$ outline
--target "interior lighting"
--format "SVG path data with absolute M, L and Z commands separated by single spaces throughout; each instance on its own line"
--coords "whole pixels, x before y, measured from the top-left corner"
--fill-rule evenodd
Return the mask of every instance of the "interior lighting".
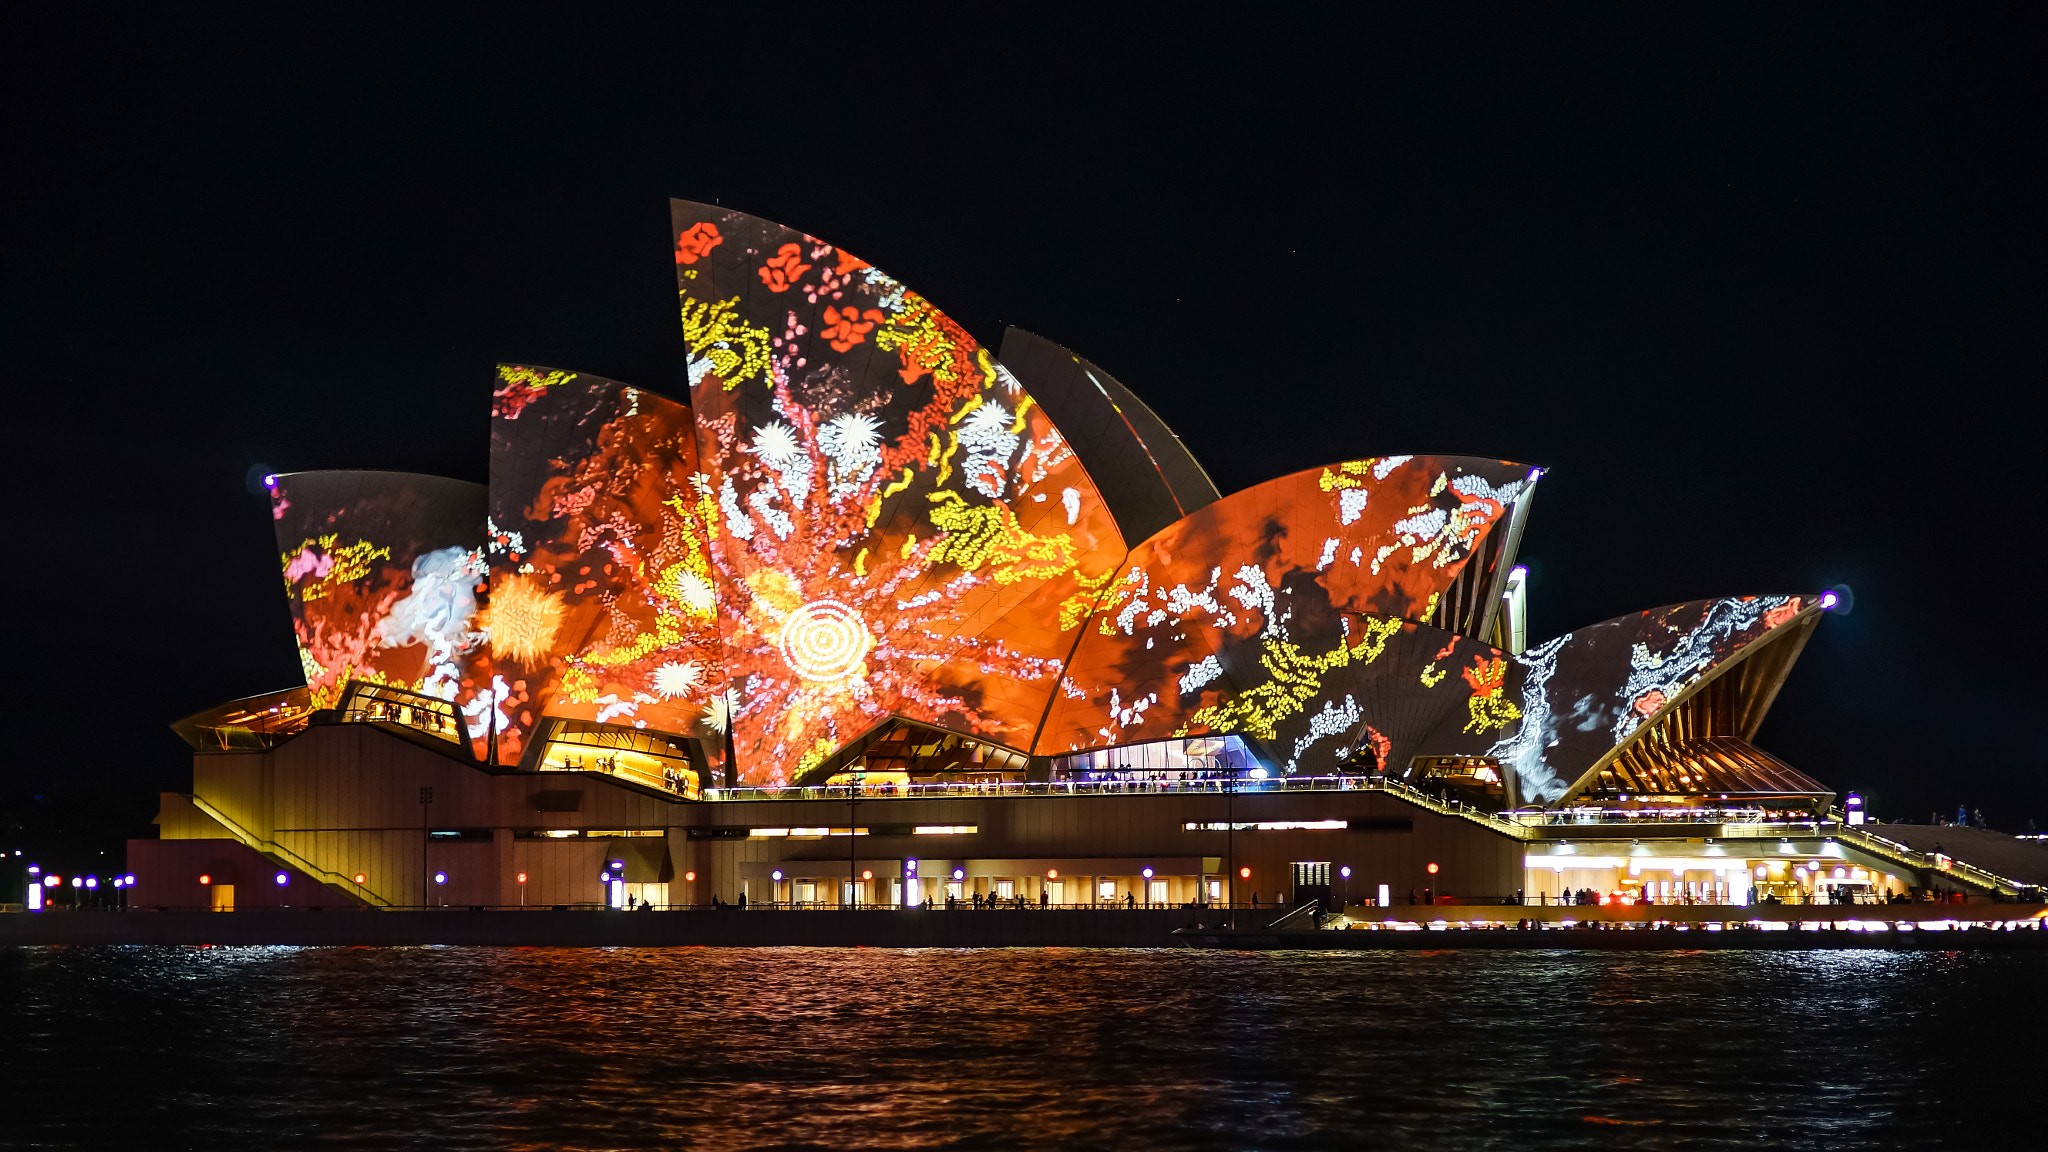
M 1427 866 L 1426 871 L 1433 876 L 1439 872 L 1439 865 L 1434 862 L 1430 862 Z
M 913 828 L 913 835 L 969 835 L 978 833 L 978 825 L 920 825 Z
M 962 881 L 965 877 L 964 869 L 957 868 L 953 870 L 952 877 L 954 881 Z
M 696 874 L 693 870 L 685 872 L 685 878 L 686 882 L 695 882 L 696 878 Z
M 358 872 L 353 877 L 353 881 L 358 885 L 364 885 L 367 881 L 367 877 L 365 873 Z M 525 874 L 521 874 L 522 881 Z
M 447 881 L 447 874 L 443 871 L 436 871 L 433 876 L 433 882 L 437 885 L 444 885 Z
M 41 871 L 39 865 L 31 865 L 27 868 L 28 874 L 32 876 L 39 875 Z
M 771 876 L 772 880 L 779 883 L 783 878 L 783 874 L 781 870 L 778 869 L 771 872 Z
M 1148 866 L 1141 870 L 1141 873 L 1144 878 L 1148 880 L 1152 878 L 1154 874 L 1154 870 Z
M 199 884 L 206 887 L 212 883 L 212 877 L 208 874 L 201 874 L 198 879 Z M 54 883 L 60 878 L 53 876 L 49 879 Z
M 1248 866 L 1240 868 L 1239 872 L 1242 879 L 1249 879 L 1251 874 L 1251 870 Z
M 290 882 L 289 874 L 283 871 L 279 871 L 274 876 L 274 882 L 277 886 L 282 887 L 287 886 Z
M 1057 880 L 1059 874 L 1057 869 L 1049 869 L 1046 875 L 1048 880 Z
M 1249 774 L 1251 779 L 1258 780 L 1264 780 L 1268 778 L 1268 773 L 1266 769 L 1262 767 L 1258 767 L 1251 770 Z
M 863 870 L 862 874 L 862 878 L 865 882 L 873 879 L 873 874 L 872 870 Z
M 917 872 L 918 866 L 918 860 L 914 858 L 905 859 L 904 872 L 913 874 Z

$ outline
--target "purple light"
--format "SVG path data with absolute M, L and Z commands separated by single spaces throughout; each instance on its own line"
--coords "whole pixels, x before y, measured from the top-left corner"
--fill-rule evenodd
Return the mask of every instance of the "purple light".
M 274 489 L 276 486 L 276 479 L 275 475 L 266 475 L 263 479 L 264 487 Z
M 280 887 L 287 886 L 290 882 L 289 874 L 283 871 L 280 871 L 275 874 L 274 879 L 275 884 Z
M 1823 594 L 1820 605 L 1823 610 L 1833 609 L 1838 601 L 1838 595 L 1831 591 Z
M 443 871 L 436 871 L 433 876 L 433 882 L 437 885 L 444 885 L 447 881 L 447 874 Z

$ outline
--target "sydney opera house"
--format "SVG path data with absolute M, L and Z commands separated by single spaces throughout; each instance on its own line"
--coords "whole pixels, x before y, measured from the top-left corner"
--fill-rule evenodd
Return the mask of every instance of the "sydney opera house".
M 688 400 L 569 370 L 509 364 L 496 372 L 488 484 L 384 472 L 288 472 L 266 482 L 305 683 L 216 707 L 175 726 L 194 748 L 193 793 L 166 796 L 159 839 L 132 844 L 133 906 L 900 906 L 991 898 L 1054 905 L 1528 898 L 1580 891 L 1725 902 L 1903 890 L 1927 879 L 1850 834 L 1830 789 L 1752 742 L 1832 593 L 1737 594 L 1640 610 L 1531 644 L 1517 550 L 1543 471 L 1492 458 L 1390 454 L 1342 460 L 1223 496 L 1172 432 L 1114 376 L 1059 345 L 1012 328 L 992 351 L 899 281 L 829 242 L 734 211 L 677 201 L 672 230 L 689 380 Z

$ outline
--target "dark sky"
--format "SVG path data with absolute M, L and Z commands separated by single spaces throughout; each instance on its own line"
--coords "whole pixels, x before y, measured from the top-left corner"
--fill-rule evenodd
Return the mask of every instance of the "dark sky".
M 361 6 L 81 15 L 17 9 L 7 17 L 4 312 L 14 560 L 7 567 L 8 779 L 48 773 L 185 785 L 190 759 L 164 724 L 203 706 L 295 682 L 296 661 L 264 502 L 244 485 L 250 469 L 381 468 L 485 479 L 490 371 L 502 359 L 582 370 L 683 394 L 666 198 L 716 200 L 838 242 L 908 282 L 992 346 L 1011 322 L 1071 346 L 1117 374 L 1178 430 L 1225 491 L 1340 458 L 1423 450 L 1509 457 L 1549 467 L 1524 548 L 1534 573 L 1532 638 L 1687 597 L 1854 586 L 1855 614 L 1823 622 L 1759 742 L 1832 786 L 1870 790 L 1894 817 L 1970 803 L 2010 830 L 2048 815 L 2041 731 L 2039 405 L 2044 358 L 2044 43 L 2041 8 L 1641 4 L 1568 23 L 1528 6 L 1423 7 L 1278 21 L 1254 7 L 1185 9 L 1164 22 L 988 5 L 890 23 L 876 6 L 838 5 L 720 20 L 693 7 L 617 21 L 511 7 L 471 22 Z

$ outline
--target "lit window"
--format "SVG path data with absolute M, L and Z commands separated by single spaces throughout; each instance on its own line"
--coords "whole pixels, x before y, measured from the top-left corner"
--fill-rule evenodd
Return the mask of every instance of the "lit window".
M 1113 899 L 1117 894 L 1115 882 L 1106 880 L 1099 883 L 1098 890 L 1099 897 L 1103 899 Z
M 1006 900 L 1015 897 L 1015 886 L 1012 880 L 997 880 L 996 885 L 996 896 Z
M 978 825 L 921 825 L 913 827 L 913 835 L 965 835 L 978 833 Z

